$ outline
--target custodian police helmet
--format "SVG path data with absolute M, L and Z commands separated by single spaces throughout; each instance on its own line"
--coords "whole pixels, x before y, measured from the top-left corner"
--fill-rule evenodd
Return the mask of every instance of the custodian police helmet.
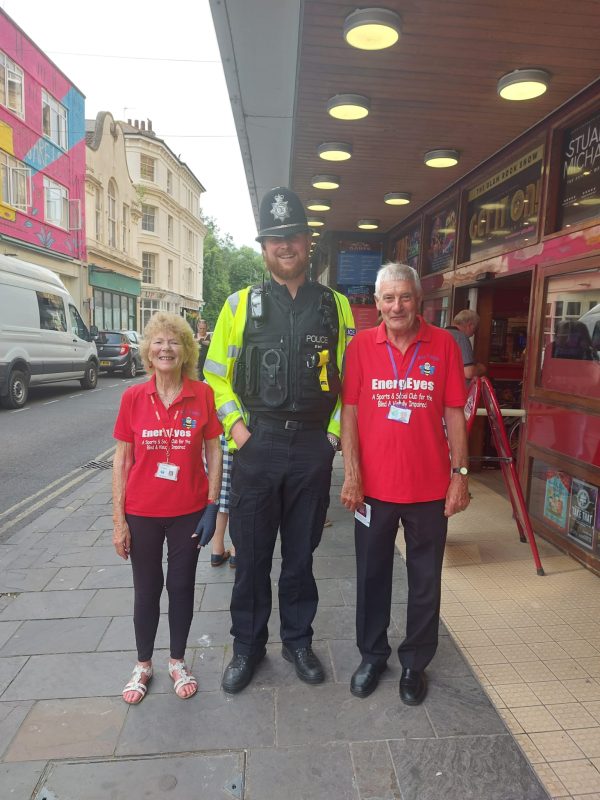
M 304 207 L 298 196 L 292 191 L 285 187 L 276 187 L 267 192 L 260 203 L 259 220 L 260 228 L 256 240 L 261 242 L 264 237 L 270 236 L 283 238 L 298 233 L 310 231 Z

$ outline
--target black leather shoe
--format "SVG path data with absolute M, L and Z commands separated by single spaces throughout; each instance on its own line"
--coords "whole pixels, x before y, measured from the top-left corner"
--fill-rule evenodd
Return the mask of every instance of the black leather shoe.
M 350 690 L 353 695 L 360 698 L 366 698 L 377 688 L 379 681 L 379 677 L 386 668 L 386 664 L 375 664 L 364 661 L 363 660 L 352 676 L 350 686 Z
M 282 655 L 284 659 L 294 664 L 296 673 L 299 679 L 309 684 L 319 684 L 323 682 L 325 678 L 324 670 L 317 656 L 313 651 L 311 646 L 292 649 L 284 644 L 282 647 Z
M 226 693 L 233 694 L 240 692 L 249 684 L 253 676 L 255 668 L 265 655 L 266 649 L 261 652 L 253 655 L 248 655 L 238 654 L 234 656 L 226 668 L 222 680 L 222 688 Z
M 419 705 L 425 697 L 427 688 L 424 672 L 407 668 L 403 668 L 399 688 L 400 697 L 403 703 L 410 705 Z

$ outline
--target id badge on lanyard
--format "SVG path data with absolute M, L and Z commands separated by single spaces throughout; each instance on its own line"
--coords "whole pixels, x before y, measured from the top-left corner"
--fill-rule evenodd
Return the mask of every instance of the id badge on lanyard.
M 388 352 L 400 396 L 400 401 L 396 403 L 392 403 L 389 408 L 387 418 L 392 421 L 405 424 L 409 424 L 412 412 L 407 406 L 403 405 L 399 378 L 397 369 L 390 343 L 386 342 Z M 420 342 L 418 342 L 405 375 L 404 386 L 413 367 L 420 346 Z
M 166 460 L 163 462 L 157 462 L 157 469 L 154 477 L 165 480 L 177 482 L 178 478 L 179 466 L 175 464 L 169 463 L 169 460 L 173 435 L 173 430 L 177 419 L 180 413 L 178 409 L 174 417 L 172 426 L 170 436 L 167 435 L 167 429 L 163 427 L 161 429 L 164 436 L 167 440 L 166 451 Z M 162 421 L 155 404 L 154 398 L 151 394 L 151 400 L 158 423 L 162 426 Z

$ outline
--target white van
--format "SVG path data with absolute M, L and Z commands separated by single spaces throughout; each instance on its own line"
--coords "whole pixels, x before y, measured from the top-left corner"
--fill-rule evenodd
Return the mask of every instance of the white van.
M 48 269 L 8 256 L 0 255 L 0 404 L 8 408 L 20 408 L 26 404 L 29 387 L 57 381 L 78 380 L 84 389 L 93 389 L 98 383 L 98 360 L 96 346 L 71 297 L 59 277 Z

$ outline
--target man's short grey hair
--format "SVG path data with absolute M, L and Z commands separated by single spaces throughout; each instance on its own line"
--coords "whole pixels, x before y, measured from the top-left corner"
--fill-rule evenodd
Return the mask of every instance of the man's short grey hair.
M 453 319 L 453 324 L 458 327 L 458 326 L 472 324 L 476 327 L 478 326 L 480 319 L 479 315 L 475 311 L 471 309 L 463 309 L 456 314 Z
M 412 283 L 417 297 L 422 297 L 422 289 L 419 277 L 417 271 L 409 265 L 395 262 L 389 262 L 381 267 L 377 274 L 375 285 L 375 296 L 379 301 L 380 295 L 381 284 L 387 281 L 406 281 Z

